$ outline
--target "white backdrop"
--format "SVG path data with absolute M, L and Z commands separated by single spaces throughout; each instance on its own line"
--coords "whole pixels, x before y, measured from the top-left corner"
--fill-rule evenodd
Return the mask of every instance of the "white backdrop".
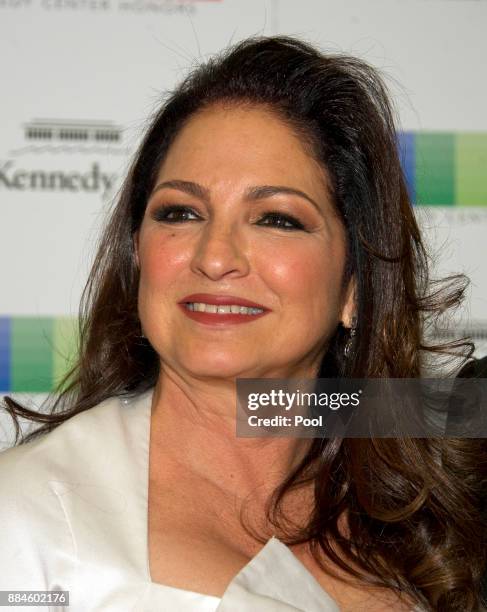
M 184 72 L 202 58 L 250 34 L 296 34 L 330 51 L 344 51 L 362 57 L 380 69 L 395 98 L 402 130 L 487 133 L 487 95 L 485 77 L 487 6 L 486 0 L 224 0 L 0 0 L 0 55 L 2 63 L 0 166 L 0 271 L 1 275 L 0 314 L 6 325 L 23 317 L 54 319 L 75 315 L 101 222 L 151 112 L 158 106 L 162 94 L 179 80 Z M 487 275 L 484 270 L 487 251 L 487 192 L 485 206 L 417 207 L 433 254 L 439 249 L 437 273 L 466 272 L 473 280 L 468 302 L 454 324 L 457 332 L 472 330 L 480 355 L 487 352 Z M 23 368 L 20 356 L 5 366 L 13 332 L 0 344 L 5 372 Z M 19 392 L 33 390 L 10 382 L 4 371 L 3 390 Z M 487 150 L 480 150 L 487 169 Z M 31 392 L 28 396 L 37 401 L 40 397 Z

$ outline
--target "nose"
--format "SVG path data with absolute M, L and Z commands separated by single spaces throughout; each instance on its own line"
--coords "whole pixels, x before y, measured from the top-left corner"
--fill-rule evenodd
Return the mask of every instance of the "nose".
M 245 276 L 249 270 L 249 263 L 243 237 L 239 229 L 234 226 L 223 225 L 221 221 L 217 222 L 211 220 L 202 231 L 195 249 L 191 264 L 191 268 L 195 273 L 202 274 L 213 280 L 217 280 L 225 276 Z

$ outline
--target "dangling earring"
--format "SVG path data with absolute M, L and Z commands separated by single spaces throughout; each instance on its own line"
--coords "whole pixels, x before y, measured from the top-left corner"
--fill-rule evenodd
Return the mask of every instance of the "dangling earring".
M 344 356 L 346 360 L 349 356 L 354 342 L 354 338 L 356 334 L 357 328 L 357 316 L 353 314 L 351 321 L 351 325 L 349 333 L 349 337 L 345 345 L 344 350 Z

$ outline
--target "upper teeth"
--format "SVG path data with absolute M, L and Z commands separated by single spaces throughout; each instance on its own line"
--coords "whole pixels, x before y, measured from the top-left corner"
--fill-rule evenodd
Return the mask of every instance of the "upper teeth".
M 237 305 L 220 305 L 201 303 L 187 303 L 186 306 L 189 310 L 195 310 L 193 311 L 223 314 L 233 313 L 236 314 L 257 314 L 263 312 L 264 309 L 248 307 Z

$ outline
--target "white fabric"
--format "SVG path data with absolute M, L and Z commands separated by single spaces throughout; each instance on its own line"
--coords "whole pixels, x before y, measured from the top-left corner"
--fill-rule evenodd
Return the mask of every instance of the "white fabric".
M 112 398 L 68 420 L 48 434 L 30 443 L 0 452 L 0 590 L 65 590 L 70 592 L 69 607 L 16 607 L 15 610 L 33 610 L 77 612 L 107 611 L 166 612 L 337 612 L 339 607 L 288 548 L 273 537 L 230 583 L 221 599 L 151 582 L 148 557 L 148 488 L 151 390 L 129 401 Z

